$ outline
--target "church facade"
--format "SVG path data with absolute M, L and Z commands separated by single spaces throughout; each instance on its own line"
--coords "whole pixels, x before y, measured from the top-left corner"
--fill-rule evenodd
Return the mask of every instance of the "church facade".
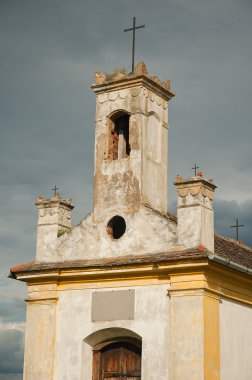
M 252 371 L 252 249 L 240 243 L 214 233 L 213 195 L 216 187 L 211 179 L 204 178 L 200 172 L 190 178 L 177 177 L 175 182 L 178 198 L 176 217 L 167 211 L 168 105 L 173 96 L 169 81 L 161 82 L 159 78 L 150 76 L 144 63 L 139 63 L 131 75 L 116 71 L 110 78 L 98 72 L 92 88 L 96 95 L 95 160 L 93 211 L 76 226 L 71 226 L 72 199 L 64 199 L 58 194 L 49 200 L 39 196 L 37 200 L 38 216 L 36 258 L 34 262 L 11 268 L 10 277 L 27 283 L 28 288 L 24 367 L 24 380 L 236 380 L 250 380 Z

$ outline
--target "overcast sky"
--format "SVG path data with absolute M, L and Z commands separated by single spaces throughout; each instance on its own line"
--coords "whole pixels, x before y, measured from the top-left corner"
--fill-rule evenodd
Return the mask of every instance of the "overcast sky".
M 110 72 L 117 67 L 131 68 L 131 35 L 122 31 L 131 26 L 134 15 L 139 23 L 147 26 L 137 32 L 136 49 L 136 62 L 144 60 L 152 75 L 157 75 L 163 80 L 170 79 L 177 96 L 170 102 L 169 121 L 169 198 L 170 210 L 175 212 L 176 197 L 172 183 L 177 173 L 187 178 L 194 172 L 190 169 L 196 162 L 207 178 L 213 178 L 218 188 L 215 195 L 215 227 L 217 232 L 234 238 L 236 232 L 229 227 L 237 219 L 246 226 L 240 230 L 240 239 L 252 246 L 252 148 L 251 112 L 252 108 L 252 5 L 251 0 L 42 0 L 0 0 L 0 189 L 1 195 L 0 232 L 1 245 L 0 312 L 0 380 L 21 380 L 23 336 L 25 316 L 25 286 L 7 278 L 8 268 L 34 259 L 37 211 L 34 202 L 39 194 L 49 198 L 56 183 L 64 197 L 72 197 L 76 206 L 73 218 L 74 225 L 92 209 L 95 97 L 90 88 L 96 71 Z

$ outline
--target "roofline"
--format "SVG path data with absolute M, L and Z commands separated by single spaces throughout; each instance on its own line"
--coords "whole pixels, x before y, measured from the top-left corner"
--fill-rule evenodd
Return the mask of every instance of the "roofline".
M 128 262 L 129 257 L 125 257 L 118 261 L 112 263 L 109 261 L 100 265 L 98 265 L 91 261 L 89 265 L 82 265 L 78 268 L 86 269 L 95 268 L 108 268 L 112 266 L 119 267 L 125 267 L 133 266 L 141 264 L 143 265 L 154 264 L 154 265 L 177 261 L 182 261 L 202 259 L 207 259 L 235 270 L 241 273 L 246 274 L 252 277 L 252 269 L 246 266 L 238 264 L 233 261 L 214 254 L 205 249 L 199 249 L 202 247 L 198 247 L 191 251 L 198 251 L 198 255 L 194 256 L 195 257 L 190 256 L 186 257 L 186 255 L 182 257 L 165 257 L 167 258 L 156 257 L 156 260 L 151 260 L 151 256 L 149 262 L 142 259 L 146 259 L 146 257 L 139 256 L 131 257 L 132 261 L 130 259 Z M 13 279 L 17 279 L 17 275 L 23 273 L 35 273 L 40 271 L 48 273 L 51 271 L 60 270 L 69 270 L 77 269 L 79 265 L 72 265 L 78 263 L 78 261 L 74 262 L 69 261 L 69 266 L 61 266 L 62 263 L 54 263 L 53 267 L 49 268 L 38 268 L 25 268 L 24 270 L 22 265 L 14 268 L 10 268 L 10 272 L 8 277 Z M 49 263 L 39 263 L 43 265 Z M 184 253 L 187 252 L 190 250 L 185 250 Z M 57 264 L 59 267 L 57 268 Z
M 10 268 L 9 278 L 16 279 L 20 275 L 31 273 L 35 274 L 40 272 L 46 274 L 52 273 L 56 271 L 73 270 L 98 270 L 102 269 L 111 271 L 111 267 L 118 268 L 135 268 L 139 266 L 150 266 L 152 267 L 158 265 L 174 264 L 174 262 L 184 262 L 202 260 L 207 260 L 208 256 L 206 250 L 196 249 L 188 250 L 170 252 L 170 254 L 164 253 L 150 254 L 146 256 L 129 256 L 123 257 L 118 260 L 113 260 L 113 258 L 106 260 L 97 261 L 97 260 L 82 260 L 48 263 L 41 263 L 32 262 L 30 266 L 25 264 L 17 267 Z
M 228 242 L 236 245 L 240 247 L 242 247 L 251 252 L 252 252 L 252 247 L 245 244 L 241 241 L 235 239 L 227 236 L 221 235 L 219 233 L 215 232 L 214 235 L 219 238 L 223 239 Z
M 208 256 L 209 260 L 216 262 L 223 265 L 227 266 L 240 272 L 248 274 L 250 276 L 252 276 L 252 269 L 251 269 L 247 267 L 236 263 L 228 259 L 227 259 L 213 254 Z
M 158 95 L 168 101 L 176 95 L 169 90 L 165 88 L 147 75 L 143 74 L 139 75 L 134 75 L 126 76 L 122 78 L 114 80 L 99 84 L 95 84 L 91 85 L 91 89 L 97 94 L 128 88 L 130 87 L 142 85 L 147 88 L 158 93 Z

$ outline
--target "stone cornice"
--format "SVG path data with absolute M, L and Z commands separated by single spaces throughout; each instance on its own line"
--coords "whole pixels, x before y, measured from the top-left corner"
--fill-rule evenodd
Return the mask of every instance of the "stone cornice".
M 138 286 L 142 285 L 167 284 L 168 290 L 170 295 L 177 294 L 199 290 L 204 290 L 209 292 L 218 297 L 222 297 L 246 304 L 252 305 L 252 293 L 251 286 L 252 280 L 251 276 L 245 274 L 211 261 L 206 257 L 199 257 L 192 260 L 185 260 L 169 262 L 143 263 L 134 263 L 134 265 L 126 265 L 97 268 L 61 268 L 57 269 L 23 272 L 21 270 L 15 274 L 15 278 L 25 282 L 29 285 L 34 285 L 57 284 L 57 290 L 93 288 L 96 287 L 98 282 L 100 287 L 107 287 Z
M 69 199 L 62 199 L 58 192 L 57 195 L 54 197 L 49 199 L 45 199 L 41 196 L 38 197 L 36 202 L 35 204 L 39 209 L 44 208 L 54 207 L 59 206 L 57 205 L 63 206 L 68 209 L 72 210 L 74 207 L 72 203 L 72 199 L 68 198 Z
M 143 75 L 134 75 L 128 76 L 118 79 L 99 84 L 93 84 L 91 87 L 96 94 L 101 94 L 106 92 L 110 92 L 127 88 L 130 88 L 138 86 L 142 86 L 152 91 L 157 94 L 162 98 L 167 101 L 176 95 L 146 75 L 142 74 Z
M 198 195 L 200 192 L 204 197 L 208 196 L 212 201 L 213 197 L 213 193 L 217 186 L 215 185 L 214 184 L 212 180 L 207 180 L 201 177 L 194 177 L 186 179 L 181 178 L 183 177 L 177 176 L 177 178 L 174 184 L 176 187 L 177 192 L 180 197 L 184 197 L 189 193 L 193 196 Z

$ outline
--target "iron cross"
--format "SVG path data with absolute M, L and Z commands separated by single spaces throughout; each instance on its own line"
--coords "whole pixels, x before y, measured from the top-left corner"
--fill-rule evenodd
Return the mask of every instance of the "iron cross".
M 197 174 L 197 169 L 199 169 L 199 167 L 195 164 L 193 168 L 190 168 L 195 171 L 195 177 Z
M 133 17 L 133 26 L 132 28 L 124 29 L 124 32 L 133 31 L 133 35 L 132 50 L 132 74 L 134 71 L 134 67 L 135 51 L 135 33 L 136 29 L 144 28 L 145 26 L 146 25 L 136 26 L 136 17 Z
M 239 238 L 239 229 L 240 227 L 244 227 L 244 225 L 239 225 L 238 219 L 236 219 L 236 225 L 230 226 L 230 228 L 236 228 L 236 239 L 238 242 Z
M 52 190 L 54 191 L 54 195 L 55 197 L 57 193 L 57 189 L 58 190 L 60 189 L 56 187 L 56 184 L 55 186 Z

